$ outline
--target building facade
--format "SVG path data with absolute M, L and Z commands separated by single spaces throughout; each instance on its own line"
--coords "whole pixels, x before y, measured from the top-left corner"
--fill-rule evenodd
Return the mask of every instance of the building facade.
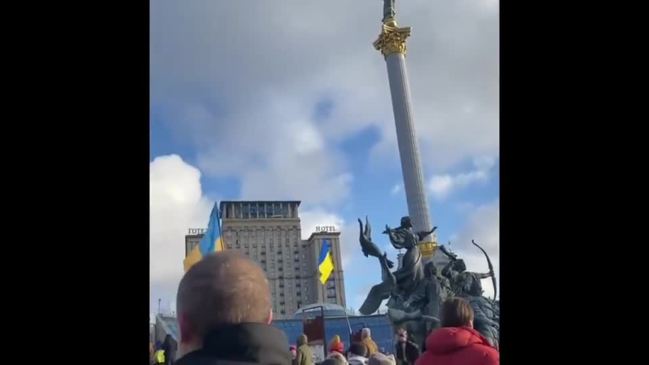
M 258 263 L 265 272 L 268 279 L 272 297 L 273 315 L 276 319 L 291 318 L 296 311 L 303 306 L 316 303 L 330 303 L 345 306 L 344 280 L 340 252 L 339 232 L 331 231 L 315 232 L 306 240 L 301 239 L 301 224 L 298 212 L 300 201 L 221 201 L 219 207 L 222 224 L 221 230 L 225 248 L 239 251 Z M 325 286 L 319 282 L 318 260 L 323 240 L 329 240 L 334 262 L 334 270 Z M 190 229 L 185 238 L 185 254 L 187 255 L 203 236 L 203 229 Z

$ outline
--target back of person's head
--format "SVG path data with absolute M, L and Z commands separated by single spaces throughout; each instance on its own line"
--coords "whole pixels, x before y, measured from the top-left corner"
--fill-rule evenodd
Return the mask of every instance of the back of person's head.
M 256 263 L 239 253 L 232 251 L 225 251 L 208 255 L 189 269 L 183 277 L 179 285 L 177 297 L 177 309 L 182 341 L 187 337 L 195 337 L 202 338 L 211 330 L 220 326 L 248 323 L 270 323 L 272 318 L 270 290 L 264 272 Z
M 441 321 L 441 326 L 444 327 L 463 327 L 461 326 L 473 327 L 474 313 L 473 309 L 465 299 L 458 297 L 455 297 L 448 299 L 443 303 L 440 311 Z
M 378 352 L 376 353 L 375 353 L 369 358 L 368 365 L 396 365 L 396 361 L 393 355 L 385 355 L 379 352 Z
M 308 338 L 306 334 L 302 334 L 298 336 L 297 341 L 297 346 L 302 346 L 300 345 L 308 344 Z
M 363 339 L 367 337 L 371 337 L 371 332 L 370 328 L 362 328 L 361 333 L 361 338 Z
M 362 343 L 355 342 L 350 345 L 350 346 L 348 350 L 349 355 L 354 355 L 358 356 L 367 357 L 368 348 Z
M 332 352 L 326 357 L 329 358 L 335 358 L 339 360 L 340 360 L 341 363 L 346 364 L 347 362 L 347 360 L 343 354 L 339 352 Z
M 324 365 L 345 365 L 345 361 L 342 359 L 336 356 L 330 356 L 322 362 L 319 364 Z

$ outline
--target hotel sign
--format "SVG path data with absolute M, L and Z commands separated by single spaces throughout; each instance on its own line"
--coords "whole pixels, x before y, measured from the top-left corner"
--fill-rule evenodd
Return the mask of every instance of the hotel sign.
M 189 228 L 188 231 L 188 235 L 197 235 L 204 234 L 206 230 L 207 229 L 201 228 Z
M 316 232 L 320 233 L 323 232 L 337 232 L 335 226 L 316 226 Z

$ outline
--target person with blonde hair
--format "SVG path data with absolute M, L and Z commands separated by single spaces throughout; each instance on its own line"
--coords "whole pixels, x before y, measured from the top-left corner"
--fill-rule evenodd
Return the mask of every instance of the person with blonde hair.
M 374 340 L 373 340 L 371 336 L 371 332 L 370 328 L 363 328 L 361 331 L 361 342 L 366 346 L 367 350 L 367 357 L 368 357 L 378 352 L 378 347 Z

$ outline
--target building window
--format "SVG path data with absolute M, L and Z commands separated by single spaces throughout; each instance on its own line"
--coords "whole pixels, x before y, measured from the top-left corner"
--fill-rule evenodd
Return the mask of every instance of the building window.
M 301 287 L 301 284 L 299 283 L 294 284 L 297 286 L 295 287 Z M 297 276 L 296 277 L 297 279 Z
M 297 291 L 299 292 L 296 292 L 297 297 L 298 296 L 301 296 L 301 292 Z
M 288 213 L 288 204 L 282 204 L 282 214 L 283 218 L 289 218 Z
M 286 296 L 285 295 L 284 292 L 280 293 L 281 298 L 282 297 Z
M 241 204 L 236 204 L 235 207 L 235 217 L 237 218 L 241 218 Z
M 281 314 L 285 314 L 285 310 L 282 309 L 280 312 Z

